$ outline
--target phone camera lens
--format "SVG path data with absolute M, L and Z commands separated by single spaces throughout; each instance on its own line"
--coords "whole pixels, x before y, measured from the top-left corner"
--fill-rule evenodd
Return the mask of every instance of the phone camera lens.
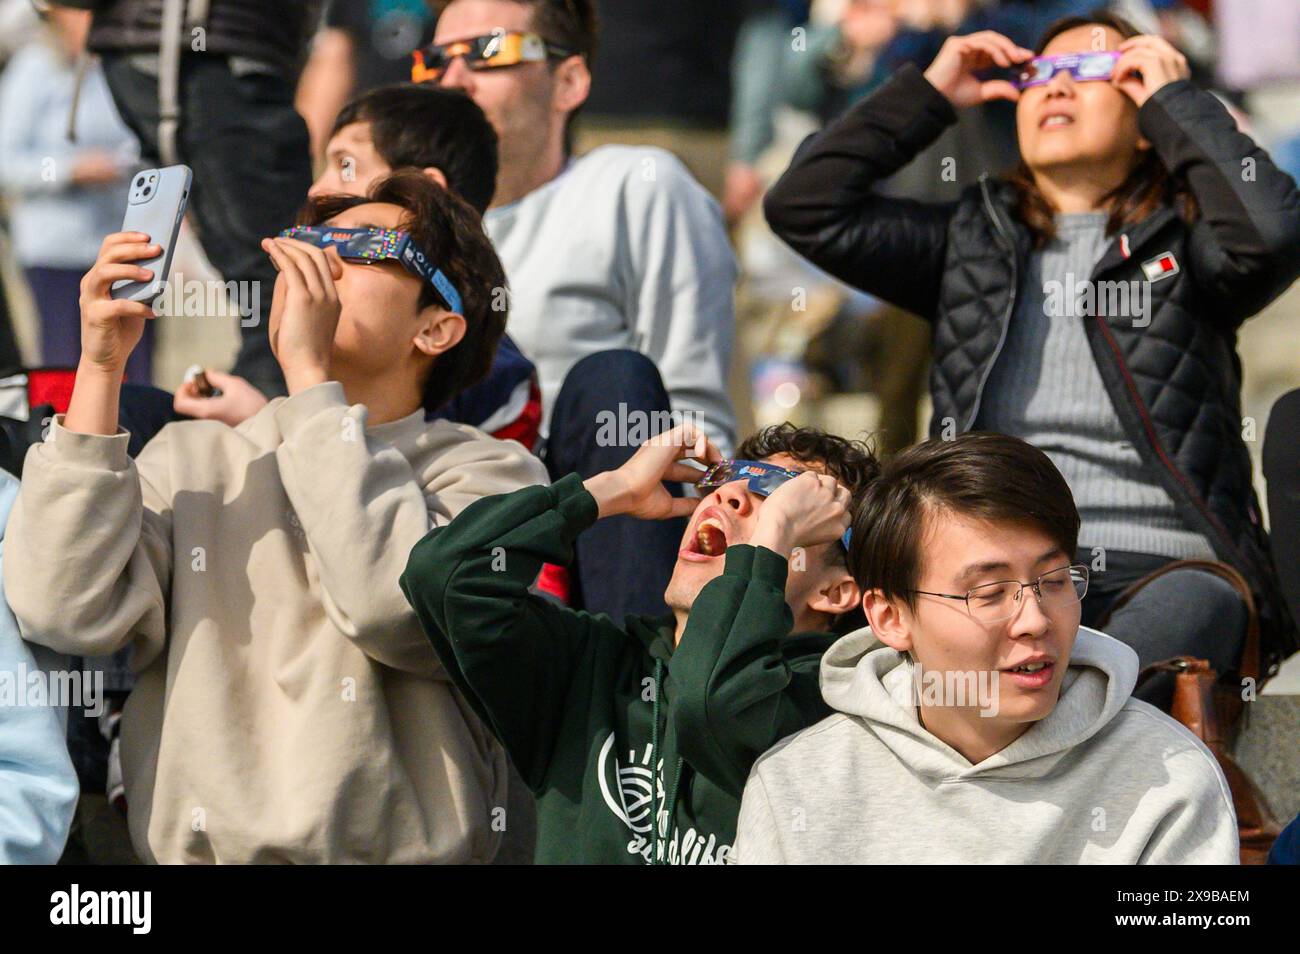
M 140 176 L 136 182 L 136 188 L 143 187 L 146 181 L 144 176 Z
M 144 187 L 142 194 L 147 197 L 151 193 L 152 189 L 151 187 Z

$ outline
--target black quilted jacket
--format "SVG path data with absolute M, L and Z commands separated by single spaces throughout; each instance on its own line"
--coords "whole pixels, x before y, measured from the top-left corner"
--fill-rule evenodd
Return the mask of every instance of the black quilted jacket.
M 1165 207 L 1115 237 L 1091 277 L 1093 281 L 1146 281 L 1162 259 L 1166 273 L 1149 284 L 1150 307 L 1142 318 L 1106 316 L 1106 302 L 1084 321 L 1092 353 L 1128 438 L 1140 453 L 1148 474 L 1171 494 L 1184 520 L 1210 540 L 1220 559 L 1236 567 L 1252 585 L 1260 605 L 1266 666 L 1297 649 L 1296 630 L 1279 591 L 1252 481 L 1240 404 L 1241 367 L 1235 348 L 1237 327 L 1285 290 L 1300 272 L 1300 197 L 1295 184 L 1243 133 L 1217 99 L 1185 80 L 1160 88 L 1139 110 L 1139 127 L 1168 169 L 1186 181 L 1201 209 L 1193 225 Z M 932 435 L 968 430 L 976 419 L 986 378 L 1001 347 L 1032 246 L 1030 231 L 1015 217 L 1013 191 L 1002 181 L 983 178 L 954 203 L 934 204 L 879 196 L 874 184 L 904 166 L 957 118 L 951 104 L 911 65 L 804 145 L 764 202 L 773 230 L 811 262 L 857 287 L 933 322 Z

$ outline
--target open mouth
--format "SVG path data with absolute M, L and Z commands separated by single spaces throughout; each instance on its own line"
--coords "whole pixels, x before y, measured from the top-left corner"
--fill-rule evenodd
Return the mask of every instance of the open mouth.
M 1055 662 L 1049 659 L 1044 660 L 1040 659 L 1003 670 L 1014 683 L 1024 689 L 1036 689 L 1045 687 L 1052 682 L 1055 670 Z
M 1013 672 L 1034 673 L 1038 672 L 1050 664 L 1046 662 L 1037 662 L 1007 670 Z
M 706 518 L 697 526 L 694 541 L 694 550 L 707 556 L 718 556 L 724 554 L 727 547 L 727 539 L 725 530 L 720 522 L 713 518 Z
M 1039 125 L 1040 129 L 1058 128 L 1072 125 L 1074 121 L 1072 117 L 1064 114 L 1054 113 L 1046 116 L 1041 120 Z
M 679 555 L 691 561 L 705 561 L 723 556 L 728 546 L 728 536 L 726 527 L 720 518 L 706 515 L 696 526 L 693 532 L 686 539 Z

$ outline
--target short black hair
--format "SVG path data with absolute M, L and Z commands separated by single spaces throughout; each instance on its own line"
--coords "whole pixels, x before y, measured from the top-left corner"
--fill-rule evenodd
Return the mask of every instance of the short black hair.
M 317 225 L 357 205 L 378 202 L 394 204 L 406 210 L 399 227 L 407 232 L 432 263 L 445 273 L 462 298 L 466 330 L 461 342 L 437 357 L 425 383 L 423 401 L 426 411 L 434 412 L 448 400 L 487 376 L 507 322 L 505 271 L 482 225 L 482 217 L 462 199 L 415 170 L 402 170 L 374 182 L 366 197 L 338 194 L 310 197 L 298 216 L 297 225 Z M 441 301 L 432 286 L 424 282 L 418 304 L 420 309 Z
M 584 57 L 589 68 L 593 67 L 598 45 L 599 22 L 595 3 L 591 0 L 513 0 L 533 7 L 532 28 L 548 42 Z
M 880 590 L 886 599 L 898 600 L 915 609 L 915 592 L 922 574 L 921 545 L 930 519 L 936 514 L 954 514 L 1002 523 L 1027 523 L 1040 528 L 1073 561 L 1077 546 L 1080 518 L 1067 482 L 1045 453 L 1022 439 L 993 432 L 968 432 L 949 440 L 933 438 L 903 450 L 886 461 L 878 478 L 867 488 L 854 520 L 848 566 L 862 591 Z
M 487 209 L 495 190 L 498 165 L 498 136 L 480 107 L 461 90 L 439 87 L 435 84 L 407 84 L 376 87 L 347 103 L 337 117 L 331 135 L 354 123 L 368 123 L 375 150 L 391 169 L 436 167 L 446 175 L 448 186 L 481 214 Z

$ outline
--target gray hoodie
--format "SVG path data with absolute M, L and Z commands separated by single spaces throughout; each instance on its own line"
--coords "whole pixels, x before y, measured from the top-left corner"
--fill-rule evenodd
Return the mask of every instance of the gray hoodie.
M 1237 825 L 1229 789 L 1212 753 L 1181 724 L 1130 695 L 1139 669 L 1135 653 L 1123 643 L 1090 629 L 1080 627 L 1056 708 L 1010 745 L 975 766 L 921 726 L 916 715 L 911 661 L 893 649 L 878 647 L 867 628 L 843 637 L 826 653 L 821 666 L 822 695 L 837 713 L 778 744 L 755 763 L 744 793 L 732 863 L 1113 863 L 1238 863 Z

